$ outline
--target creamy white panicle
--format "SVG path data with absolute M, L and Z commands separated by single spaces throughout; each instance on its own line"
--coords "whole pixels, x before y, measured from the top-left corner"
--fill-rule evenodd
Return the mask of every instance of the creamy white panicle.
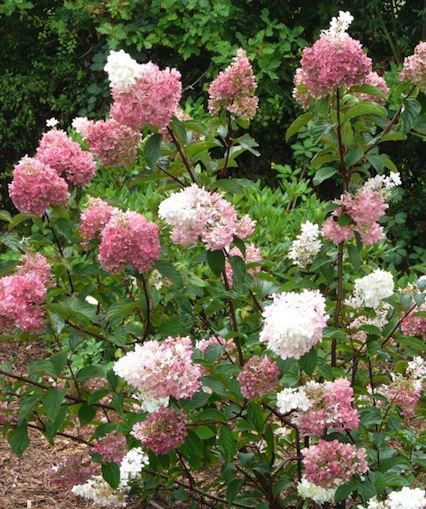
M 144 72 L 144 66 L 138 63 L 127 53 L 122 50 L 117 51 L 111 51 L 107 58 L 107 62 L 104 68 L 108 75 L 111 87 L 121 90 L 125 90 L 132 86 L 136 81 Z
M 375 309 L 380 307 L 382 299 L 389 297 L 394 293 L 394 283 L 392 274 L 381 269 L 377 269 L 366 276 L 355 280 L 353 296 L 348 300 L 348 304 L 358 309 L 364 306 Z
M 365 509 L 426 509 L 426 491 L 419 488 L 413 489 L 406 487 L 399 491 L 394 491 L 390 493 L 385 501 L 378 501 L 376 497 L 369 500 Z M 358 509 L 364 509 L 364 506 L 358 506 Z
M 46 126 L 52 128 L 53 128 L 57 126 L 59 122 L 58 121 L 55 117 L 53 117 L 51 118 L 46 120 Z
M 307 396 L 305 391 L 300 388 L 286 388 L 277 394 L 277 408 L 283 415 L 293 410 L 299 410 L 304 411 L 308 410 L 311 406 L 311 402 Z
M 86 117 L 78 117 L 74 118 L 71 125 L 83 138 L 87 135 L 88 128 L 91 123 L 91 121 Z
M 328 30 L 323 30 L 321 34 L 334 38 L 338 38 L 342 36 L 342 35 L 346 33 L 354 18 L 349 11 L 339 11 L 338 17 L 333 17 L 331 21 L 330 20 L 330 25 Z
M 140 409 L 146 412 L 151 413 L 155 412 L 161 408 L 169 406 L 169 399 L 171 398 L 167 397 L 156 399 L 147 394 L 146 392 L 141 391 L 138 393 L 133 395 L 140 403 Z
M 390 172 L 389 176 L 381 175 L 377 175 L 374 177 L 367 180 L 363 185 L 363 189 L 372 191 L 380 193 L 385 201 L 388 201 L 391 195 L 392 190 L 396 187 L 400 186 L 402 182 L 399 172 Z
M 328 489 L 318 486 L 313 483 L 308 481 L 304 476 L 297 486 L 297 491 L 300 496 L 305 499 L 309 499 L 319 504 L 333 501 L 336 490 L 332 488 Z
M 141 447 L 130 449 L 127 453 L 123 458 L 120 465 L 120 489 L 129 489 L 129 482 L 137 478 L 143 470 L 144 466 L 149 464 L 149 459 L 147 454 L 143 452 Z
M 319 226 L 309 221 L 307 221 L 302 224 L 300 233 L 292 244 L 289 253 L 289 257 L 299 268 L 304 268 L 311 263 L 312 259 L 321 249 L 321 242 L 319 238 L 320 231 Z

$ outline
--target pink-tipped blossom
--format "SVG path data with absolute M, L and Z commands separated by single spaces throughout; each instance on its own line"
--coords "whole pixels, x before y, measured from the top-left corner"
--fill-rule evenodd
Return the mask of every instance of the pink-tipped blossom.
M 379 387 L 378 390 L 381 394 L 385 396 L 389 403 L 399 406 L 405 418 L 410 418 L 415 416 L 415 409 L 420 399 L 423 388 L 423 379 L 408 375 L 409 376 L 396 375 L 390 384 Z
M 50 206 L 67 206 L 69 199 L 69 195 L 68 186 L 65 180 L 58 176 L 55 170 L 49 166 L 33 158 L 23 157 L 15 167 L 13 173 L 13 179 L 9 187 L 9 195 L 16 208 L 21 212 L 41 217 Z
M 114 212 L 117 210 L 102 199 L 90 197 L 88 203 L 88 207 L 82 212 L 79 231 L 83 246 L 86 248 L 90 241 L 96 239 L 101 233 L 103 229 L 110 220 Z
M 42 283 L 47 286 L 53 284 L 52 277 L 52 270 L 45 256 L 39 253 L 28 253 L 23 256 L 20 264 L 18 268 L 17 273 L 21 275 L 25 275 L 31 273 L 35 273 Z
M 240 385 L 242 395 L 248 399 L 255 399 L 276 388 L 279 384 L 279 369 L 277 363 L 267 357 L 253 356 L 247 362 L 238 376 L 238 381 Z
M 171 238 L 174 243 L 185 245 L 195 245 L 201 240 L 209 250 L 217 250 L 225 248 L 233 241 L 234 236 L 244 238 L 252 232 L 255 224 L 247 215 L 239 220 L 234 206 L 223 198 L 218 192 L 212 193 L 194 184 L 178 192 L 173 194 L 161 203 L 159 209 L 159 215 L 168 225 L 172 226 L 172 233 Z
M 128 264 L 134 267 L 140 272 L 144 272 L 150 269 L 159 257 L 160 253 L 160 244 L 157 225 L 146 220 L 144 216 L 138 213 L 130 211 L 124 212 L 116 211 L 102 231 L 101 236 L 101 243 L 99 249 L 99 260 L 101 265 L 107 272 L 118 273 Z
M 422 90 L 426 90 L 426 42 L 420 42 L 416 47 L 413 55 L 405 58 L 402 71 L 400 75 L 400 81 L 409 81 L 418 87 Z
M 154 399 L 159 399 L 171 396 L 177 399 L 185 399 L 190 398 L 200 389 L 201 368 L 198 364 L 194 364 L 192 360 L 193 347 L 190 337 L 170 337 L 162 341 L 147 341 L 142 345 L 136 345 L 135 350 L 128 353 L 116 362 L 113 369 L 117 375 L 123 378 L 126 382 Z
M 91 151 L 104 166 L 113 168 L 118 167 L 126 167 L 133 163 L 137 154 L 138 145 L 141 140 L 141 136 L 139 132 L 119 123 L 112 119 L 109 120 L 93 122 L 88 125 L 86 133 L 84 137 L 87 141 Z
M 258 99 L 255 95 L 257 84 L 251 64 L 243 49 L 238 49 L 237 54 L 231 65 L 221 72 L 209 86 L 209 97 L 208 108 L 210 113 L 217 114 L 222 108 L 242 119 L 251 119 L 255 116 L 258 105 Z
M 366 461 L 366 450 L 362 448 L 358 449 L 353 445 L 349 444 L 345 444 L 335 440 L 330 441 L 320 440 L 318 444 L 302 450 L 303 458 L 303 464 L 305 468 L 305 476 L 308 481 L 312 482 L 324 488 L 333 488 L 350 480 L 353 475 L 365 473 L 368 469 L 368 465 Z
M 426 312 L 426 303 L 424 303 L 419 306 L 419 308 L 414 310 L 409 314 L 405 317 L 401 323 L 401 329 L 404 335 L 411 336 L 422 336 L 426 334 L 426 317 L 418 316 L 417 313 L 420 312 Z
M 321 233 L 324 238 L 330 240 L 336 244 L 339 244 L 353 237 L 353 230 L 351 226 L 345 225 L 340 225 L 336 219 L 341 213 L 334 211 L 332 215 L 326 219 L 322 226 Z
M 132 431 L 133 436 L 139 440 L 147 447 L 151 449 L 156 454 L 164 454 L 181 445 L 185 440 L 187 433 L 187 419 L 184 411 L 177 411 L 171 408 L 162 408 L 148 415 L 145 421 L 135 424 Z
M 77 186 L 83 186 L 88 184 L 92 179 L 96 170 L 96 166 L 91 153 L 81 149 L 80 145 L 67 136 L 63 130 L 53 129 L 43 134 L 36 152 L 36 158 L 40 161 L 54 169 L 59 176 L 63 176 L 69 182 Z
M 260 271 L 261 268 L 259 264 L 262 260 L 261 250 L 252 244 L 247 244 L 245 247 L 245 255 L 243 255 L 238 247 L 233 247 L 229 252 L 229 256 L 238 256 L 243 259 L 247 266 L 247 273 L 253 276 Z M 234 286 L 233 285 L 233 270 L 232 266 L 230 262 L 226 261 L 225 268 L 226 273 L 227 281 L 230 287 Z
M 100 456 L 104 462 L 109 462 L 120 463 L 127 451 L 125 436 L 118 434 L 115 430 L 109 434 L 99 439 L 96 444 L 91 447 L 91 452 Z
M 170 69 L 160 70 L 158 66 L 150 62 L 143 65 L 139 76 L 134 83 L 125 89 L 114 87 L 112 89 L 113 103 L 111 107 L 111 117 L 118 122 L 137 131 L 146 126 L 158 129 L 164 128 L 176 113 L 182 92 L 181 75 L 176 69 Z

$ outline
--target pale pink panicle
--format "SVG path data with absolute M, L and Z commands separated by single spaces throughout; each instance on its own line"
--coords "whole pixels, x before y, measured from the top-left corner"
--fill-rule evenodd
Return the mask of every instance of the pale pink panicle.
M 134 84 L 124 90 L 116 87 L 112 88 L 113 103 L 111 107 L 111 117 L 121 124 L 125 125 L 137 131 L 146 126 L 158 129 L 164 128 L 176 113 L 182 92 L 181 75 L 176 69 L 170 69 L 160 70 L 158 66 L 150 62 L 143 65 L 140 74 Z
M 426 370 L 424 361 L 419 356 L 412 361 L 408 365 L 406 376 L 400 374 L 394 375 L 390 385 L 383 385 L 378 388 L 378 391 L 387 398 L 390 403 L 397 405 L 401 408 L 402 413 L 405 418 L 415 417 L 415 408 L 420 398 L 423 388 L 423 383 L 426 377 Z
M 231 65 L 221 72 L 209 86 L 209 96 L 208 109 L 211 114 L 217 114 L 222 108 L 238 117 L 245 119 L 251 119 L 255 116 L 258 105 L 258 99 L 255 95 L 257 84 L 255 76 L 250 62 L 244 50 L 240 48 Z
M 247 362 L 238 376 L 238 379 L 243 397 L 249 399 L 255 399 L 276 388 L 279 384 L 279 369 L 277 363 L 273 361 L 266 356 L 262 357 L 258 356 L 252 356 Z
M 358 227 L 356 231 L 360 234 L 361 240 L 364 245 L 372 245 L 386 237 L 382 226 L 376 223 L 371 224 L 373 225 L 362 225 Z
M 104 166 L 113 168 L 118 167 L 126 167 L 133 163 L 137 154 L 138 145 L 141 140 L 141 136 L 139 132 L 124 125 L 120 124 L 114 120 L 110 119 L 105 121 L 101 120 L 88 125 L 86 135 L 84 136 L 88 143 L 91 151 Z
M 366 450 L 362 448 L 358 450 L 353 444 L 345 444 L 335 440 L 330 441 L 320 440 L 318 444 L 302 450 L 303 458 L 303 464 L 305 468 L 305 475 L 308 480 L 324 488 L 333 488 L 350 480 L 353 475 L 365 473 L 368 469 L 368 465 L 366 461 Z
M 83 138 L 87 135 L 88 128 L 92 123 L 93 125 L 93 121 L 88 119 L 87 117 L 77 117 L 75 118 L 74 118 L 71 125 Z
M 104 462 L 109 462 L 120 463 L 127 451 L 125 436 L 118 434 L 115 430 L 109 434 L 99 439 L 96 444 L 91 447 L 91 452 L 100 456 Z
M 400 75 L 400 81 L 408 81 L 416 85 L 422 90 L 426 90 L 426 42 L 423 41 L 418 44 L 415 49 L 413 55 L 405 58 L 402 71 Z
M 177 411 L 171 408 L 162 408 L 150 414 L 149 414 L 145 420 L 134 425 L 132 432 L 133 436 L 139 440 L 147 447 L 151 449 L 156 454 L 164 454 L 181 445 L 184 441 L 187 435 L 187 419 L 184 411 Z
M 401 329 L 404 335 L 411 336 L 422 336 L 426 334 L 426 317 L 418 316 L 417 313 L 420 312 L 426 312 L 426 303 L 422 303 L 417 310 L 416 309 L 405 317 L 401 323 Z
M 118 209 L 116 209 L 100 198 L 89 197 L 87 208 L 82 212 L 79 231 L 83 246 L 86 248 L 89 242 L 97 238 L 101 233 L 103 229 L 110 220 L 113 214 Z
M 108 272 L 117 273 L 121 271 L 125 265 L 129 264 L 134 267 L 140 272 L 144 272 L 150 269 L 159 257 L 160 253 L 160 244 L 157 225 L 146 220 L 144 216 L 138 213 L 132 211 L 122 212 L 117 210 L 113 215 L 102 231 L 101 236 L 101 243 L 99 249 L 99 260 L 102 267 Z
M 154 399 L 159 399 L 171 396 L 177 399 L 185 399 L 190 398 L 200 389 L 201 368 L 198 364 L 194 364 L 192 360 L 193 347 L 190 337 L 169 337 L 162 341 L 148 341 L 141 345 L 136 345 L 135 350 L 128 353 L 114 364 L 115 373 L 126 380 L 126 382 Z
M 171 238 L 174 243 L 185 245 L 195 245 L 201 240 L 209 250 L 217 250 L 225 248 L 233 241 L 234 236 L 244 238 L 253 231 L 254 223 L 247 215 L 239 220 L 234 206 L 223 198 L 218 192 L 212 193 L 194 184 L 178 192 L 173 194 L 161 203 L 159 209 L 159 215 L 166 223 L 172 227 L 172 233 Z
M 36 159 L 25 156 L 15 167 L 13 173 L 13 179 L 9 187 L 9 194 L 16 208 L 21 212 L 41 217 L 50 206 L 66 206 L 69 200 L 69 196 L 68 186 L 65 180 L 58 176 L 54 169 Z
M 262 260 L 261 250 L 252 244 L 247 244 L 245 247 L 245 255 L 243 255 L 238 247 L 233 247 L 229 252 L 229 256 L 239 256 L 243 259 L 247 266 L 247 273 L 253 276 L 260 271 L 261 268 L 259 264 Z M 233 285 L 233 271 L 232 266 L 230 262 L 226 261 L 225 268 L 226 273 L 227 281 L 230 287 L 234 286 Z
M 321 384 L 320 383 L 310 382 L 303 387 L 305 393 L 310 402 L 310 407 L 305 411 L 300 411 L 294 415 L 293 422 L 298 426 L 299 430 L 302 435 L 322 436 L 330 427 L 341 432 L 348 431 L 352 431 L 358 428 L 359 424 L 359 419 L 358 412 L 352 407 L 353 401 L 353 390 L 348 380 L 341 378 L 332 382 L 328 381 Z
M 92 462 L 89 457 L 77 452 L 77 453 L 66 456 L 66 457 L 46 471 L 47 480 L 50 484 L 63 487 L 69 489 L 75 485 L 84 483 L 93 475 L 97 473 L 98 465 Z
M 340 200 L 336 201 L 337 204 L 341 205 L 345 213 L 350 215 L 355 223 L 358 225 L 370 225 L 374 223 L 384 215 L 388 207 L 380 193 L 367 189 L 362 188 L 354 195 L 347 193 L 342 195 Z
M 219 345 L 224 346 L 225 350 L 228 354 L 232 353 L 236 348 L 234 341 L 230 340 L 225 340 L 224 338 L 217 336 L 211 336 L 211 338 L 198 340 L 195 345 L 197 349 L 199 349 L 203 354 L 209 346 L 215 345 Z
M 310 94 L 305 83 L 305 74 L 302 68 L 298 68 L 293 79 L 294 87 L 292 94 L 294 99 L 301 105 L 303 109 L 308 109 L 313 98 Z
M 53 129 L 43 134 L 36 152 L 36 158 L 40 161 L 54 169 L 59 176 L 63 176 L 69 182 L 77 186 L 83 186 L 88 184 L 94 176 L 96 170 L 96 166 L 91 153 L 81 149 L 80 145 L 67 136 L 63 130 Z
M 303 72 L 300 78 L 306 86 L 307 94 L 318 99 L 333 93 L 340 87 L 348 88 L 365 83 L 367 77 L 372 70 L 372 61 L 365 53 L 360 42 L 350 37 L 347 33 L 343 32 L 337 37 L 332 36 L 328 33 L 323 33 L 313 46 L 303 49 L 301 61 L 301 68 Z
M 39 253 L 26 253 L 22 258 L 21 263 L 18 268 L 18 274 L 23 275 L 30 273 L 35 273 L 39 278 L 42 283 L 47 286 L 53 284 L 52 275 L 52 270 L 45 256 Z
M 344 225 L 340 225 L 337 219 L 334 219 L 340 215 L 340 214 L 333 212 L 333 214 L 324 221 L 322 228 L 321 233 L 324 238 L 330 240 L 336 244 L 339 244 L 353 237 L 353 230 L 350 226 Z
M 373 95 L 366 93 L 355 93 L 354 95 L 361 101 L 365 101 L 376 102 L 380 104 L 385 104 L 387 99 L 389 95 L 389 88 L 386 83 L 385 79 L 376 72 L 373 71 L 368 74 L 364 83 L 366 85 L 370 85 L 380 90 L 384 95 L 384 97 Z

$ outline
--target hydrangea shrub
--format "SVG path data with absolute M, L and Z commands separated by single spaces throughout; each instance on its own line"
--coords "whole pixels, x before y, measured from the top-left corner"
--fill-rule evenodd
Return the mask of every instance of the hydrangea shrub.
M 295 78 L 294 97 L 306 111 L 287 130 L 287 140 L 303 131 L 317 148 L 310 164 L 317 183 L 333 177 L 340 189 L 330 202 L 315 201 L 310 187 L 293 196 L 232 176 L 244 151 L 256 153 L 256 142 L 245 131 L 257 111 L 256 80 L 244 50 L 239 50 L 234 60 L 209 86 L 208 112 L 195 119 L 179 108 L 183 90 L 180 72 L 150 63 L 140 64 L 123 51 L 111 52 L 105 68 L 111 83 L 110 119 L 76 118 L 66 134 L 51 118 L 34 157 L 25 156 L 15 167 L 9 193 L 19 213 L 13 217 L 2 211 L 8 231 L 0 239 L 9 248 L 0 281 L 0 322 L 3 336 L 18 341 L 44 340 L 51 354 L 18 370 L 11 361 L 0 366 L 0 425 L 13 450 L 21 455 L 29 444 L 29 428 L 43 433 L 52 444 L 58 434 L 87 446 L 86 454 L 70 456 L 49 471 L 49 479 L 99 507 L 125 507 L 131 499 L 161 501 L 171 507 L 183 501 L 188 507 L 311 508 L 425 509 L 426 494 L 421 488 L 425 463 L 422 392 L 426 369 L 423 358 L 426 330 L 424 265 L 416 264 L 404 274 L 383 263 L 383 253 L 393 248 L 386 236 L 386 215 L 404 180 L 383 149 L 385 142 L 401 142 L 410 135 L 424 136 L 423 95 L 425 77 L 424 42 L 405 60 L 399 83 L 389 86 L 375 71 L 361 44 L 347 33 L 352 16 L 341 11 L 312 47 L 304 50 Z M 287 229 L 279 228 L 281 216 L 288 216 Z

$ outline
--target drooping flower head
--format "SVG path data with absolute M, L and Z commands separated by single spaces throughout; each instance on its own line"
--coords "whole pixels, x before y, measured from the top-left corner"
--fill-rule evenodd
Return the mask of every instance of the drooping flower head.
M 201 367 L 193 363 L 192 358 L 193 347 L 189 337 L 170 337 L 160 342 L 156 341 L 148 341 L 141 345 L 136 345 L 135 350 L 128 353 L 116 362 L 113 369 L 117 375 L 125 379 L 127 383 L 155 399 L 166 398 L 170 396 L 179 399 L 191 398 L 200 389 Z
M 300 293 L 292 292 L 285 292 L 274 295 L 272 304 L 267 307 L 263 313 L 264 322 L 260 335 L 260 341 L 264 343 L 277 355 L 284 359 L 292 357 L 297 359 L 310 350 L 322 337 L 322 331 L 325 326 L 328 317 L 325 313 L 325 300 L 319 291 L 304 290 Z
M 116 209 L 100 198 L 89 197 L 88 203 L 88 207 L 82 212 L 79 231 L 83 246 L 86 248 L 90 241 L 96 239 L 101 233 L 103 229 L 110 220 L 113 214 L 118 209 Z
M 129 264 L 134 267 L 140 272 L 144 272 L 150 269 L 159 257 L 160 253 L 160 245 L 157 225 L 146 220 L 144 216 L 138 213 L 130 211 L 124 212 L 116 211 L 102 231 L 101 236 L 101 243 L 99 249 L 99 260 L 103 268 L 108 272 L 117 273 L 121 271 L 125 265 Z
M 79 186 L 83 186 L 88 184 L 94 176 L 96 169 L 96 165 L 90 152 L 83 151 L 79 144 L 70 139 L 63 130 L 53 129 L 43 134 L 36 152 L 36 158 L 40 161 L 54 169 L 59 176 L 63 176 L 72 184 Z
M 272 390 L 279 385 L 279 369 L 277 364 L 266 356 L 262 357 L 258 356 L 252 356 L 247 362 L 238 376 L 238 381 L 240 385 L 242 395 L 248 399 L 253 399 L 259 397 Z
M 66 206 L 69 200 L 68 186 L 65 180 L 58 176 L 54 169 L 36 159 L 25 156 L 15 167 L 13 173 L 13 179 L 9 187 L 9 194 L 16 208 L 22 212 L 40 217 L 44 214 L 49 207 L 54 206 Z
M 133 84 L 123 89 L 117 86 L 112 88 L 113 103 L 111 107 L 111 117 L 118 122 L 137 131 L 146 126 L 158 129 L 166 127 L 177 110 L 182 91 L 181 76 L 177 70 L 167 68 L 161 71 L 158 66 L 150 62 L 141 66 L 140 73 Z
M 365 473 L 368 469 L 365 449 L 356 449 L 356 447 L 350 444 L 345 444 L 335 440 L 330 441 L 320 440 L 318 444 L 302 450 L 303 458 L 303 464 L 305 468 L 305 476 L 308 481 L 327 489 L 334 488 L 350 480 L 353 475 Z
M 185 440 L 187 433 L 187 419 L 184 411 L 177 411 L 171 408 L 162 408 L 157 411 L 148 415 L 145 421 L 135 424 L 132 431 L 133 435 L 156 454 L 164 454 L 181 445 Z
M 400 75 L 400 81 L 408 81 L 419 87 L 422 91 L 426 90 L 426 42 L 420 42 L 416 47 L 413 55 L 405 58 L 402 71 Z
M 133 163 L 136 157 L 138 145 L 141 140 L 141 136 L 139 132 L 119 123 L 112 119 L 105 121 L 101 120 L 94 123 L 89 123 L 84 137 L 89 144 L 90 149 L 104 166 L 113 168 L 116 167 L 126 167 Z
M 258 104 L 258 99 L 255 95 L 257 84 L 256 79 L 253 73 L 252 66 L 243 49 L 238 49 L 237 54 L 232 64 L 219 74 L 209 86 L 209 100 L 208 107 L 210 113 L 217 114 L 222 108 L 238 117 L 245 119 L 251 119 L 255 116 Z
M 243 239 L 251 233 L 255 223 L 246 215 L 239 221 L 234 206 L 223 198 L 219 193 L 212 193 L 194 184 L 178 192 L 173 194 L 161 203 L 159 209 L 159 215 L 168 225 L 172 226 L 172 242 L 187 245 L 195 245 L 201 240 L 209 250 L 215 250 L 222 249 L 230 244 L 235 236 Z
M 350 88 L 355 85 L 360 85 L 366 82 L 367 77 L 372 70 L 372 60 L 366 56 L 359 41 L 352 39 L 346 32 L 352 19 L 351 13 L 340 12 L 338 18 L 333 18 L 328 30 L 324 31 L 312 47 L 305 48 L 302 54 L 301 65 L 302 73 L 299 72 L 298 82 L 306 87 L 309 95 L 316 98 L 320 98 L 333 93 L 340 87 Z

